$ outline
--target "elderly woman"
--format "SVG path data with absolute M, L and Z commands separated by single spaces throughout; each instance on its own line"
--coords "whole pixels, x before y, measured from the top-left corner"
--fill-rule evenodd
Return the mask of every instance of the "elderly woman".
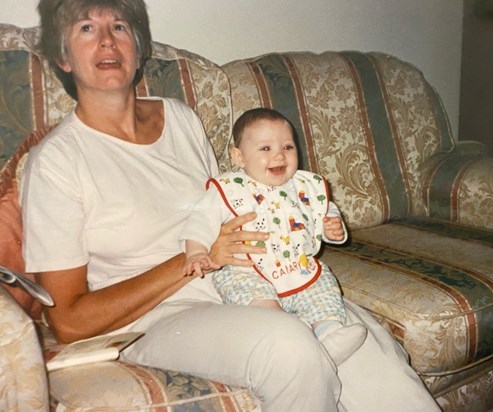
M 331 410 L 428 411 L 437 410 L 436 404 L 407 363 L 405 354 L 386 332 L 363 310 L 346 302 L 349 322 L 363 322 L 369 328 L 369 337 L 359 352 L 337 370 L 308 327 L 291 314 L 257 307 L 224 305 L 211 284 L 210 277 L 183 276 L 181 270 L 185 259 L 178 241 L 178 235 L 191 208 L 203 193 L 204 181 L 218 172 L 214 154 L 198 118 L 191 109 L 177 100 L 156 98 L 137 99 L 134 88 L 151 49 L 148 17 L 143 0 L 41 0 L 38 7 L 42 26 L 41 49 L 53 66 L 66 89 L 78 101 L 75 109 L 31 152 L 22 186 L 22 204 L 25 232 L 24 256 L 27 268 L 53 296 L 57 306 L 46 310 L 46 318 L 59 341 L 67 342 L 113 331 L 135 329 L 147 332 L 144 337 L 123 354 L 129 360 L 157 367 L 167 368 L 249 388 L 262 400 L 264 411 L 327 411 Z M 250 263 L 234 258 L 236 253 L 264 253 L 264 248 L 244 245 L 243 241 L 266 240 L 267 234 L 237 231 L 252 215 L 244 215 L 224 225 L 212 251 L 216 263 L 245 266 Z

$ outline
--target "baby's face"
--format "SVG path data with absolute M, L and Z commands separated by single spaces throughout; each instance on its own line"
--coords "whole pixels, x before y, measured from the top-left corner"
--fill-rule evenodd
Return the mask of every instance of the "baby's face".
M 298 164 L 298 156 L 291 128 L 289 124 L 282 120 L 267 120 L 263 119 L 249 126 L 244 130 L 241 142 L 237 152 L 236 161 L 237 165 L 243 169 L 245 173 L 257 181 L 263 184 L 275 186 L 282 185 L 292 178 L 297 170 Z

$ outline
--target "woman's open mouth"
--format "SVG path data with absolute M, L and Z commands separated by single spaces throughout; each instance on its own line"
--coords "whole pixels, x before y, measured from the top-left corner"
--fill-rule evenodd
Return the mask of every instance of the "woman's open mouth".
M 121 63 L 119 61 L 111 59 L 107 59 L 102 61 L 97 64 L 97 67 L 101 69 L 116 68 L 117 68 L 121 67 Z

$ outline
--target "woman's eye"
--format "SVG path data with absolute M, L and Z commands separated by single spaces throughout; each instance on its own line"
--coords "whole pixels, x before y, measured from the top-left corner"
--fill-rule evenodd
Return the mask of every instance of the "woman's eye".
M 114 27 L 115 30 L 118 31 L 126 31 L 126 26 L 123 24 L 116 24 Z
M 91 30 L 91 26 L 89 24 L 85 24 L 81 26 L 81 31 L 84 32 L 89 32 Z

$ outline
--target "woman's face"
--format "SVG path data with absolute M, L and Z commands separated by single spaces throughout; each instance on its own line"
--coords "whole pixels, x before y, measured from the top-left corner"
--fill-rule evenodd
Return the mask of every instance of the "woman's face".
M 75 22 L 65 33 L 66 60 L 58 65 L 66 72 L 72 72 L 77 86 L 78 96 L 88 90 L 105 91 L 127 90 L 133 86 L 133 82 L 138 65 L 138 59 L 134 37 L 127 22 L 119 19 L 109 10 L 95 9 L 89 12 L 88 17 Z

